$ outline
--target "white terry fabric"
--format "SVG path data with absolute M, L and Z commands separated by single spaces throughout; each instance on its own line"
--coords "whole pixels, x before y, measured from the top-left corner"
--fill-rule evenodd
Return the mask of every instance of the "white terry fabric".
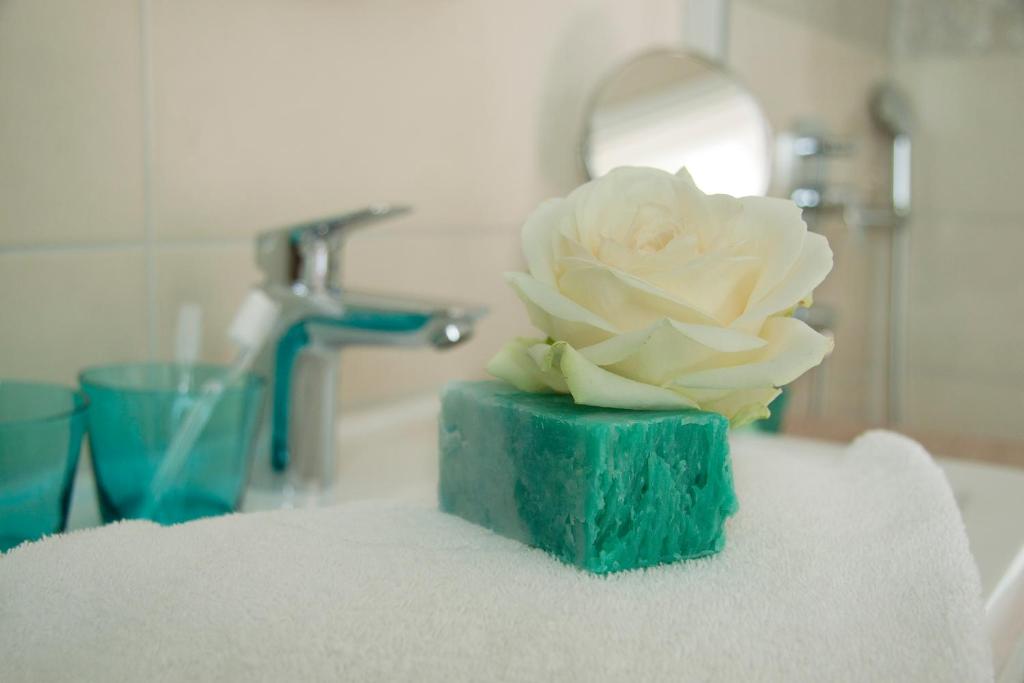
M 840 461 L 738 452 L 734 466 L 741 511 L 730 521 L 726 549 L 711 558 L 602 578 L 586 575 L 535 550 L 433 509 L 382 502 L 354 503 L 332 508 L 235 515 L 166 528 L 136 521 L 50 539 L 16 549 L 0 559 L 0 676 L 6 681 L 278 680 L 413 681 L 957 681 L 992 680 L 991 660 L 984 634 L 979 582 L 953 496 L 940 470 L 918 444 L 893 434 L 873 431 L 857 440 Z

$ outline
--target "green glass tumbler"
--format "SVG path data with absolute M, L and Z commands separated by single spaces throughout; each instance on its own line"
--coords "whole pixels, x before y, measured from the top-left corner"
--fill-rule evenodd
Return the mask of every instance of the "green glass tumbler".
M 262 406 L 263 380 L 251 373 L 225 388 L 176 479 L 157 502 L 152 499 L 152 483 L 174 435 L 195 402 L 199 400 L 204 382 L 221 379 L 228 368 L 216 365 L 185 366 L 168 363 L 116 364 L 86 369 L 80 375 L 81 384 L 90 401 L 89 442 L 103 521 L 145 517 L 166 525 L 234 511 L 241 505 Z
M 87 400 L 81 393 L 69 388 L 53 384 L 0 380 L 0 553 L 23 542 L 61 531 L 65 528 L 72 487 L 86 422 Z

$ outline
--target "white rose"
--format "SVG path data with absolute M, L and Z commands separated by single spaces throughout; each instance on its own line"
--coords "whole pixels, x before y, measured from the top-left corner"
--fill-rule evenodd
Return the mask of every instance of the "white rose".
M 798 207 L 788 200 L 703 194 L 684 169 L 675 175 L 649 168 L 620 168 L 575 190 L 566 198 L 547 200 L 529 217 L 521 233 L 529 273 L 508 273 L 505 277 L 525 303 L 531 320 L 549 339 L 517 339 L 506 346 L 488 363 L 488 371 L 522 390 L 571 393 L 576 403 L 615 408 L 648 409 L 696 408 L 722 413 L 736 425 L 768 415 L 767 405 L 779 394 L 779 388 L 820 363 L 831 349 L 831 341 L 790 315 L 798 304 L 808 305 L 813 290 L 832 269 L 832 253 L 824 236 L 808 232 Z

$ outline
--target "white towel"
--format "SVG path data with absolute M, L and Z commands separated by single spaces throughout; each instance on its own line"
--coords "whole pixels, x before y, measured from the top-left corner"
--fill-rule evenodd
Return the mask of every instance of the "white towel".
M 990 681 L 991 659 L 984 634 L 978 577 L 954 500 L 942 473 L 917 443 L 877 431 L 860 438 L 840 460 L 737 452 L 734 466 L 741 511 L 729 522 L 727 548 L 716 557 L 602 578 L 586 575 L 539 552 L 433 509 L 381 502 L 349 504 L 333 508 L 230 516 L 167 528 L 137 521 L 23 545 L 0 560 L 0 676 L 6 681 L 300 680 L 505 681 Z

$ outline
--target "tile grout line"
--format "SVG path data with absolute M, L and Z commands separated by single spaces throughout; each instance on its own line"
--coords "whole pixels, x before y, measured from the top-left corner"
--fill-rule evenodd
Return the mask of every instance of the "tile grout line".
M 140 50 L 141 108 L 143 128 L 143 214 L 144 238 L 143 242 L 147 317 L 147 354 L 150 360 L 155 360 L 156 355 L 157 303 L 154 238 L 153 179 L 153 156 L 154 136 L 153 113 L 153 84 L 151 59 L 150 4 L 149 0 L 139 0 L 139 40 Z
M 0 256 L 30 254 L 44 254 L 48 253 L 61 254 L 69 254 L 99 252 L 105 251 L 112 252 L 140 249 L 144 248 L 144 241 L 139 240 L 131 241 L 101 242 L 93 244 L 85 243 L 63 244 L 59 243 L 53 244 L 29 244 L 0 246 Z
M 253 245 L 254 236 L 209 238 L 158 238 L 154 235 L 151 239 L 85 242 L 31 243 L 0 244 L 0 256 L 45 253 L 63 254 L 86 253 L 105 251 L 145 250 L 150 244 L 154 252 L 169 249 L 192 248 L 217 248 Z M 495 235 L 518 233 L 519 225 L 508 224 L 476 227 L 436 228 L 394 228 L 362 233 L 358 240 L 372 241 L 400 239 L 411 237 L 462 237 L 482 239 L 489 239 Z
M 0 245 L 0 256 L 9 255 L 43 253 L 71 254 L 104 251 L 143 250 L 147 247 L 147 239 L 90 243 L 82 242 L 78 243 L 30 244 Z M 154 251 L 185 248 L 216 248 L 251 245 L 253 239 L 246 237 L 211 239 L 205 238 L 152 240 L 152 247 Z

